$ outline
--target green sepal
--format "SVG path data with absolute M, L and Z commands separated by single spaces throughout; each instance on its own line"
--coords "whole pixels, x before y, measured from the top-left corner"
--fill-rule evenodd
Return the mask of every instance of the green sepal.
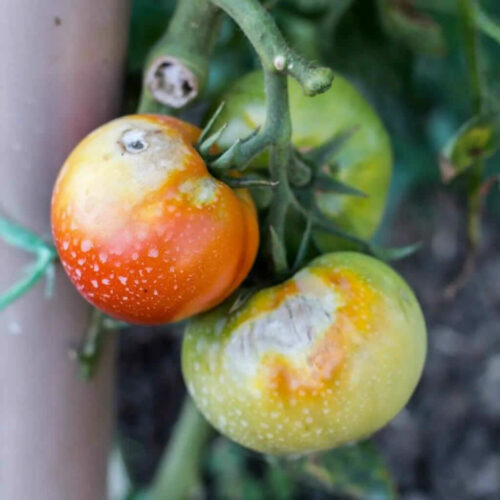
M 228 125 L 226 122 L 223 126 L 199 144 L 198 149 L 199 152 L 202 157 L 205 157 L 210 154 L 210 151 L 220 138 L 226 129 Z
M 277 275 L 283 275 L 287 273 L 289 268 L 288 265 L 286 248 L 283 242 L 279 237 L 276 231 L 272 225 L 269 226 L 270 240 L 270 246 L 271 256 L 273 264 L 274 269 Z
M 334 155 L 340 151 L 340 150 L 355 133 L 359 128 L 359 126 L 354 126 L 343 131 L 335 135 L 330 139 L 316 148 L 313 149 L 302 155 L 308 163 L 308 164 L 313 165 L 316 171 L 328 163 Z
M 276 181 L 272 181 L 268 179 L 258 179 L 247 177 L 243 177 L 237 178 L 231 177 L 223 176 L 219 178 L 225 183 L 231 187 L 236 189 L 241 188 L 273 188 L 280 184 Z
M 209 167 L 215 170 L 226 170 L 232 168 L 236 170 L 244 170 L 252 158 L 253 154 L 247 156 L 243 154 L 242 149 L 243 144 L 247 145 L 253 141 L 255 141 L 255 145 L 257 145 L 256 151 L 258 152 L 262 141 L 262 150 L 265 146 L 265 137 L 257 137 L 260 131 L 260 127 L 256 127 L 248 136 L 243 139 L 238 138 L 231 146 L 218 157 L 216 159 L 209 161 Z
M 198 148 L 210 135 L 214 125 L 222 112 L 225 106 L 225 102 L 223 100 L 220 104 L 216 110 L 209 119 L 207 123 L 203 129 L 198 139 L 197 144 Z
M 215 159 L 209 162 L 209 168 L 215 170 L 228 170 L 236 163 L 238 158 L 239 158 L 241 145 L 243 141 L 241 139 L 237 139 L 225 152 Z
M 400 247 L 382 247 L 377 245 L 371 244 L 369 246 L 372 254 L 376 257 L 382 260 L 387 261 L 394 261 L 402 259 L 407 257 L 415 253 L 422 248 L 422 242 L 418 242 Z
M 228 314 L 232 314 L 241 309 L 256 292 L 260 290 L 262 286 L 255 285 L 247 288 L 245 287 L 240 288 L 236 293 L 233 301 L 228 311 Z
M 292 273 L 295 273 L 304 263 L 308 248 L 311 240 L 313 223 L 313 218 L 309 213 L 306 219 L 306 224 L 296 255 L 294 263 L 292 269 Z
M 291 160 L 288 169 L 288 178 L 289 182 L 292 186 L 301 187 L 305 186 L 309 184 L 311 180 L 313 167 L 307 162 L 300 152 L 295 150 L 292 150 Z
M 362 191 L 354 187 L 337 180 L 323 173 L 318 173 L 315 178 L 315 186 L 318 190 L 331 193 L 337 194 L 354 196 L 364 198 L 366 198 L 368 195 Z

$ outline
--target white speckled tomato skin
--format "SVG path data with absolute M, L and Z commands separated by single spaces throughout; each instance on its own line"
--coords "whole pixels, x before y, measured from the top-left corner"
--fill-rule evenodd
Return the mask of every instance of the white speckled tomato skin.
M 383 426 L 401 410 L 411 395 L 422 373 L 426 351 L 426 331 L 423 316 L 415 296 L 398 274 L 381 262 L 362 254 L 343 252 L 320 256 L 285 283 L 259 292 L 239 311 L 229 315 L 228 303 L 191 321 L 185 334 L 182 352 L 182 367 L 188 389 L 202 413 L 219 431 L 248 448 L 271 454 L 297 454 L 330 448 L 366 437 Z
M 225 184 L 210 176 L 202 159 L 193 146 L 200 132 L 198 128 L 170 117 L 151 115 L 132 115 L 113 120 L 88 135 L 72 152 L 61 169 L 54 189 L 52 201 L 52 226 L 55 243 L 64 268 L 79 292 L 91 303 L 112 316 L 132 323 L 155 324 L 177 321 L 213 307 L 229 295 L 242 281 L 252 266 L 258 248 L 258 228 L 254 204 L 245 190 L 234 191 Z

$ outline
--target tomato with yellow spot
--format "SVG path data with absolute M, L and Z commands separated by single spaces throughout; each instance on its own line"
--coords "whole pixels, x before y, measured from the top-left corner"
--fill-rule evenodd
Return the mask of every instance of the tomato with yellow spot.
M 138 324 L 157 324 L 177 321 L 214 307 L 232 293 L 245 278 L 254 262 L 258 247 L 258 224 L 254 204 L 246 190 L 234 190 L 210 175 L 203 160 L 193 146 L 201 131 L 196 127 L 171 117 L 156 115 L 131 115 L 114 120 L 98 128 L 81 141 L 67 159 L 60 172 L 54 188 L 52 200 L 52 231 L 61 262 L 74 285 L 89 302 L 115 318 Z
M 190 322 L 183 341 L 182 356 L 183 373 L 190 393 L 201 411 L 218 430 L 242 445 L 260 452 L 281 455 L 302 453 L 331 448 L 366 437 L 382 427 L 399 412 L 409 399 L 422 373 L 426 351 L 426 328 L 420 307 L 413 293 L 401 277 L 385 264 L 369 256 L 352 252 L 340 252 L 320 256 L 284 283 L 258 292 L 240 310 L 230 313 L 230 301 Z

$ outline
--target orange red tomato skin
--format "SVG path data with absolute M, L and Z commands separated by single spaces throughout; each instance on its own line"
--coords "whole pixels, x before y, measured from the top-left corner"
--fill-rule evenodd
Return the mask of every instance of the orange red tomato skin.
M 131 115 L 109 122 L 87 136 L 68 157 L 57 179 L 52 198 L 52 226 L 54 239 L 62 263 L 69 277 L 83 296 L 95 306 L 112 316 L 132 323 L 155 324 L 177 321 L 213 307 L 233 292 L 248 274 L 256 255 L 259 236 L 257 218 L 253 201 L 245 190 L 233 190 L 210 175 L 203 160 L 193 146 L 200 133 L 199 128 L 170 117 L 155 115 Z

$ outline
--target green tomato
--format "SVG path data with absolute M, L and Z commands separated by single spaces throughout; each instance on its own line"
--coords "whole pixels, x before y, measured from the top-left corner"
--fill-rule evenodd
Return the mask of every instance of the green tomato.
M 289 78 L 289 95 L 292 126 L 292 143 L 300 150 L 304 151 L 318 146 L 336 135 L 356 127 L 356 131 L 333 157 L 330 163 L 333 168 L 333 177 L 364 192 L 367 196 L 363 198 L 345 195 L 317 193 L 317 202 L 322 212 L 343 230 L 362 239 L 369 239 L 377 228 L 383 215 L 392 169 L 392 151 L 388 135 L 381 121 L 370 105 L 346 79 L 337 74 L 331 88 L 326 92 L 311 98 L 304 95 L 300 86 L 295 80 Z M 229 124 L 219 141 L 220 148 L 227 149 L 235 140 L 248 136 L 255 128 L 263 125 L 266 113 L 263 72 L 257 71 L 247 75 L 235 83 L 223 97 L 225 107 L 218 121 L 218 125 Z M 345 243 L 335 237 L 315 231 L 314 238 L 324 252 L 345 248 Z M 261 154 L 253 163 L 254 167 L 267 167 L 267 157 Z
M 352 252 L 337 252 L 318 257 L 283 284 L 257 292 L 239 311 L 229 313 L 229 302 L 196 318 L 188 325 L 182 348 L 182 369 L 189 392 L 205 417 L 222 433 L 244 446 L 265 453 L 284 455 L 327 449 L 369 436 L 393 418 L 408 401 L 422 373 L 426 351 L 426 330 L 422 312 L 414 295 L 402 278 L 387 265 L 369 256 Z

